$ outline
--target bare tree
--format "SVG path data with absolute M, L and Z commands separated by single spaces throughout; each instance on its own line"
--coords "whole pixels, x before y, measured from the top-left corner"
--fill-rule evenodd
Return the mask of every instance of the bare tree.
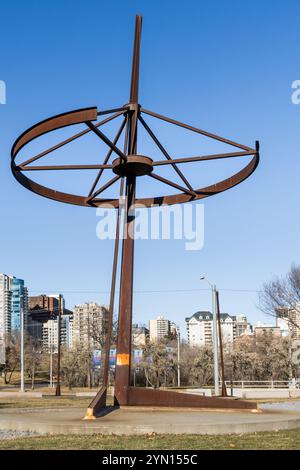
M 89 379 L 89 372 L 91 365 L 91 361 L 90 352 L 87 348 L 80 345 L 76 345 L 73 349 L 66 349 L 62 351 L 62 357 L 61 368 L 62 380 L 65 385 L 70 389 L 75 386 L 79 386 L 83 387 L 87 386 Z
M 4 368 L 4 383 L 8 385 L 11 381 L 14 372 L 20 365 L 20 333 L 17 331 L 7 335 L 5 339 L 6 347 L 6 360 Z
M 190 372 L 190 381 L 192 385 L 200 385 L 198 386 L 206 385 L 212 382 L 213 376 L 213 353 L 211 347 L 203 346 L 205 347 L 200 347 L 196 349 L 196 354 L 194 358 Z
M 259 303 L 258 305 L 261 311 L 268 315 L 276 316 L 286 312 L 293 311 L 300 314 L 300 265 L 292 264 L 290 270 L 285 277 L 275 277 L 272 281 L 263 284 L 262 290 L 259 294 Z M 285 316 L 285 319 L 296 327 L 299 327 L 290 316 Z
M 170 384 L 175 386 L 176 370 L 176 357 L 172 349 L 167 347 L 167 340 L 161 340 L 154 343 L 149 343 L 145 346 L 143 358 L 141 365 L 145 375 L 146 382 L 156 389 L 163 385 L 166 386 Z
M 24 347 L 25 353 L 25 368 L 27 375 L 31 380 L 31 388 L 34 389 L 35 383 L 36 372 L 42 361 L 42 346 L 41 342 L 26 333 L 25 338 L 25 343 Z

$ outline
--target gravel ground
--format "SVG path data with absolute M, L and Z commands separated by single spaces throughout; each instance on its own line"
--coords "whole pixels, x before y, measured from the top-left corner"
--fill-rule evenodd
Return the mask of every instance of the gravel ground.
M 0 440 L 12 439 L 26 437 L 37 436 L 41 434 L 29 431 L 24 431 L 4 430 L 0 430 Z

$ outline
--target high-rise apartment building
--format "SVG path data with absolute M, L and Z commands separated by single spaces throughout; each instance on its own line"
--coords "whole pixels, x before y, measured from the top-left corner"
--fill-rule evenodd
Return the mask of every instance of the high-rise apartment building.
M 171 322 L 163 316 L 161 316 L 163 315 L 159 316 L 155 319 L 151 319 L 149 322 L 150 341 L 153 342 L 158 341 L 166 337 L 170 334 L 171 328 Z
M 28 307 L 28 294 L 27 289 L 24 284 L 24 280 L 13 277 L 11 277 L 10 284 L 10 288 L 12 293 L 11 298 L 11 330 L 20 330 L 21 326 L 21 312 L 24 311 L 24 318 L 26 322 Z
M 58 348 L 58 340 L 59 336 L 58 325 L 58 319 L 51 319 L 46 322 L 42 324 L 42 337 L 43 349 L 47 351 L 57 352 Z M 71 316 L 67 315 L 62 315 L 60 329 L 61 345 L 68 348 L 72 347 L 72 329 L 73 320 Z
M 75 305 L 73 313 L 73 326 L 72 343 L 73 345 L 80 344 L 93 349 L 99 349 L 99 348 L 107 330 L 108 318 L 108 311 L 105 307 L 93 302 L 80 305 Z
M 292 340 L 300 339 L 300 305 L 298 305 L 293 309 L 278 309 L 276 313 L 276 326 L 280 328 L 282 336 L 289 336 Z
M 213 316 L 211 312 L 207 311 L 200 311 L 195 313 L 191 317 L 185 318 L 186 322 L 188 342 L 190 346 L 211 346 L 213 343 Z M 224 346 L 232 344 L 235 338 L 235 320 L 231 316 L 226 313 L 221 313 L 220 318 L 222 337 L 223 344 Z
M 24 313 L 24 322 L 26 322 L 28 303 L 27 289 L 24 284 L 24 281 L 13 276 L 0 273 L 0 364 L 5 364 L 5 342 L 6 336 L 15 330 L 19 330 L 21 325 L 21 314 Z
M 148 341 L 149 337 L 149 331 L 146 327 L 142 326 L 138 326 L 137 324 L 133 324 L 132 327 L 132 342 L 135 347 L 145 347 Z

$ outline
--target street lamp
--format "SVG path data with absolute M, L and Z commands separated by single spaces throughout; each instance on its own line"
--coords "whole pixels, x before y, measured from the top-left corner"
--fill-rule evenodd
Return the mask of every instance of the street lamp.
M 21 369 L 20 373 L 21 377 L 20 391 L 23 392 L 25 391 L 24 376 L 24 297 L 22 293 L 20 296 L 20 328 L 21 332 L 20 343 L 20 355 Z
M 213 325 L 213 348 L 214 370 L 214 382 L 215 396 L 219 396 L 219 374 L 218 351 L 218 342 L 217 319 L 217 292 L 216 285 L 211 283 L 205 276 L 201 276 L 200 280 L 205 280 L 209 285 L 211 289 L 212 293 L 212 303 Z
M 56 396 L 61 396 L 61 386 L 60 382 L 61 368 L 61 324 L 63 308 L 63 303 L 62 296 L 63 295 L 59 294 L 59 301 L 58 322 L 57 324 L 58 328 L 58 342 L 57 363 L 57 383 L 55 393 Z
M 180 368 L 180 331 L 179 326 L 176 326 L 177 344 L 177 384 L 179 388 L 181 385 Z

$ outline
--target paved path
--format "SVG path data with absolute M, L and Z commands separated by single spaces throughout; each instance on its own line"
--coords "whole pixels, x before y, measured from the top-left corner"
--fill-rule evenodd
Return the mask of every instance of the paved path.
M 0 409 L 0 430 L 9 430 L 28 431 L 42 433 L 61 433 L 90 434 L 94 433 L 109 434 L 145 434 L 149 433 L 198 434 L 219 434 L 252 432 L 293 428 L 300 427 L 300 411 L 277 410 L 269 409 L 261 413 L 254 413 L 250 411 L 222 411 L 191 409 L 177 409 L 137 408 L 131 407 L 127 408 L 109 410 L 106 414 L 92 421 L 86 421 L 82 420 L 85 410 L 81 408 L 39 409 Z

